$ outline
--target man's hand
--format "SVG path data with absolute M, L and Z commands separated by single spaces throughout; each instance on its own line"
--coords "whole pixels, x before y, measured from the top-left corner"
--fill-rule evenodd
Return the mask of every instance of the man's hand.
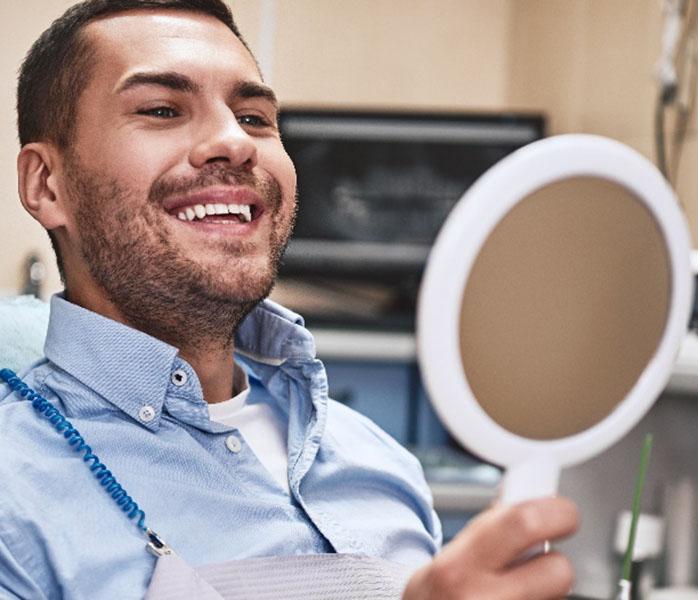
M 525 551 L 548 540 L 553 540 L 570 535 L 577 529 L 579 521 L 578 510 L 570 500 L 563 498 L 548 498 L 524 502 L 514 506 L 497 506 L 479 515 L 429 564 L 417 571 L 410 580 L 403 595 L 403 600 L 548 600 L 564 597 L 570 591 L 574 577 L 573 568 L 565 557 L 555 552 L 540 555 L 521 563 L 515 562 Z

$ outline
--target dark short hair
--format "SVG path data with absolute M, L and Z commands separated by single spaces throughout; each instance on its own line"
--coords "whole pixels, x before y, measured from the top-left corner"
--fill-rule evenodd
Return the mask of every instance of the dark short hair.
M 77 106 L 79 98 L 89 82 L 94 64 L 95 51 L 84 33 L 84 28 L 94 20 L 117 13 L 141 9 L 164 9 L 196 12 L 212 16 L 225 24 L 240 40 L 249 51 L 248 46 L 237 28 L 230 10 L 222 0 L 86 0 L 71 7 L 45 30 L 32 46 L 24 60 L 20 70 L 17 94 L 18 133 L 21 147 L 31 142 L 50 141 L 62 150 L 68 148 L 73 139 L 77 117 Z M 55 236 L 48 232 L 55 252 L 60 273 L 63 280 L 65 274 L 62 260 Z
M 20 145 L 38 141 L 50 141 L 63 149 L 70 143 L 76 121 L 76 103 L 89 81 L 94 60 L 94 50 L 83 33 L 85 27 L 96 19 L 125 11 L 141 9 L 162 9 L 198 12 L 212 16 L 224 23 L 242 42 L 249 49 L 235 24 L 229 8 L 222 0 L 86 0 L 73 6 L 57 19 L 51 25 L 34 43 L 24 60 L 20 70 L 17 95 L 18 130 Z

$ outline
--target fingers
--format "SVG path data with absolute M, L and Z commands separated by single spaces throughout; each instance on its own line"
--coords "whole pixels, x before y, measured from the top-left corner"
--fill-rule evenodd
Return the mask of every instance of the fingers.
M 469 524 L 431 563 L 418 571 L 410 580 L 403 596 L 404 600 L 460 600 L 466 598 L 477 598 L 481 600 L 550 600 L 563 597 L 570 592 L 573 581 L 573 570 L 566 558 L 557 553 L 539 555 L 522 563 L 514 563 L 526 550 L 547 540 L 558 539 L 574 532 L 578 528 L 579 519 L 576 507 L 570 500 L 563 498 L 549 498 L 525 502 L 515 506 L 498 506 L 483 513 Z
M 548 540 L 553 540 L 568 536 L 578 529 L 579 517 L 576 506 L 568 499 L 559 497 L 533 500 L 513 506 L 498 506 L 482 514 L 469 525 L 451 544 L 457 547 L 461 546 L 463 551 L 472 556 L 477 563 L 488 569 L 499 569 L 507 566 L 533 546 L 539 545 Z
M 502 598 L 523 599 L 552 600 L 566 597 L 571 591 L 574 581 L 574 570 L 568 559 L 559 553 L 552 552 L 545 555 L 540 555 L 514 568 L 507 573 L 507 588 L 512 589 L 511 596 L 502 596 Z
M 557 553 L 552 553 L 545 555 L 541 555 L 515 568 L 494 572 L 478 569 L 467 562 L 460 564 L 449 564 L 442 560 L 442 555 L 415 574 L 408 584 L 403 595 L 403 600 L 466 600 L 476 598 L 480 600 L 553 600 L 566 597 L 572 588 L 574 577 L 572 566 L 565 557 Z

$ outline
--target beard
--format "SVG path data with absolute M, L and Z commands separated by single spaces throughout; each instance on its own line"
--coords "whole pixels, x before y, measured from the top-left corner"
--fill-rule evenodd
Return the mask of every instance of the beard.
M 282 193 L 278 182 L 270 176 L 263 179 L 249 172 L 213 164 L 193 178 L 162 178 L 153 182 L 146 201 L 136 202 L 138 196 L 124 184 L 87 168 L 74 155 L 66 163 L 68 190 L 80 239 L 79 251 L 93 279 L 130 325 L 178 348 L 200 349 L 231 347 L 236 329 L 244 318 L 273 288 L 279 264 L 295 221 L 296 206 L 285 214 L 282 208 Z M 173 240 L 168 215 L 162 207 L 162 201 L 169 196 L 199 190 L 213 185 L 243 185 L 251 187 L 263 198 L 266 211 L 271 214 L 271 231 L 267 244 L 268 251 L 262 264 L 249 258 L 257 246 L 253 242 L 228 238 L 213 240 L 212 253 L 225 258 L 223 263 L 202 264 L 190 258 Z

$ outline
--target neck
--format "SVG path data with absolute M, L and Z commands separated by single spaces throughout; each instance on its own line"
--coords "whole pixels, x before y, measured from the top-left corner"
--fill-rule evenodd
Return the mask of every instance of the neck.
M 210 404 L 226 401 L 233 396 L 234 376 L 233 347 L 231 343 L 227 348 L 213 347 L 206 349 L 180 349 L 180 356 L 189 363 L 197 374 L 202 388 L 204 399 Z

